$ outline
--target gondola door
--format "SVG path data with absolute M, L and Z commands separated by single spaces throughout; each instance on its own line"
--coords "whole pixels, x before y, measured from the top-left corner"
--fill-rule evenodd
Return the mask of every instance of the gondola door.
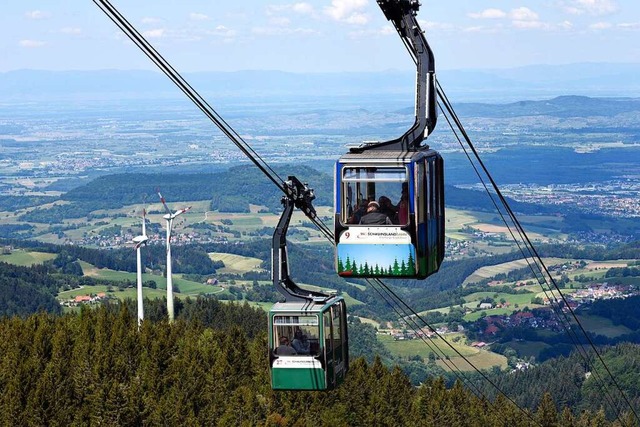
M 346 310 L 344 300 L 339 300 L 323 313 L 324 349 L 324 354 L 326 366 L 326 383 L 328 389 L 333 389 L 343 382 L 345 376 L 348 369 L 348 341 L 346 327 Z

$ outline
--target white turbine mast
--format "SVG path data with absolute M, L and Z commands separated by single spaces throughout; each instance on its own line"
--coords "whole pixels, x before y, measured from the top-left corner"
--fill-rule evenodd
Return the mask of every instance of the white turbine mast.
M 142 235 L 137 236 L 133 238 L 133 243 L 135 243 L 135 246 L 137 258 L 137 298 L 138 320 L 138 326 L 140 326 L 144 318 L 143 302 L 142 287 L 142 274 L 141 251 L 141 246 L 147 244 L 148 238 L 146 234 L 146 209 L 143 208 L 142 215 Z
M 167 213 L 162 217 L 167 221 L 166 242 L 166 249 L 167 259 L 166 264 L 167 298 L 167 309 L 169 322 L 173 322 L 174 318 L 174 302 L 173 297 L 172 274 L 171 249 L 170 243 L 173 224 L 175 218 L 191 209 L 191 206 L 172 212 L 167 205 L 165 200 L 159 191 L 157 193 Z

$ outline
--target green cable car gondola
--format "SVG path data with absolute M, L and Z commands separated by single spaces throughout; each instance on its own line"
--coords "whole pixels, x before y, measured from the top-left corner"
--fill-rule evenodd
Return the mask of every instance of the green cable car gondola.
M 300 288 L 290 279 L 288 266 L 286 244 L 286 234 L 294 207 L 297 206 L 311 218 L 315 218 L 315 211 L 311 203 L 314 197 L 313 192 L 293 176 L 284 184 L 288 195 L 282 198 L 284 210 L 274 233 L 272 243 L 272 279 L 275 287 L 284 297 L 284 302 L 275 303 L 269 312 L 268 333 L 271 382 L 273 390 L 330 390 L 342 383 L 348 370 L 349 362 L 348 356 L 347 313 L 344 299 L 339 296 L 325 294 Z
M 269 343 L 271 362 L 271 380 L 273 390 L 331 390 L 338 386 L 343 380 L 348 367 L 347 325 L 345 321 L 346 307 L 343 297 L 334 296 L 324 302 L 294 302 L 276 303 L 269 312 Z

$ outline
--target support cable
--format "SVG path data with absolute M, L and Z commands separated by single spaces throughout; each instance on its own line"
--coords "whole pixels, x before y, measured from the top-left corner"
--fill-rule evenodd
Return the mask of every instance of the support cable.
M 478 368 L 465 356 L 448 341 L 432 326 L 418 313 L 407 304 L 391 289 L 379 279 L 373 279 L 398 301 L 411 312 L 411 316 L 408 317 L 414 316 L 422 322 L 426 326 L 454 352 L 468 364 L 487 382 L 509 401 L 513 404 L 526 416 L 532 421 L 537 424 L 539 424 L 531 415 L 528 411 L 520 406 L 510 397 L 492 380 L 481 370 Z M 477 390 L 484 398 L 484 394 L 474 385 L 473 388 Z M 463 383 L 469 380 L 463 379 Z M 460 369 L 456 365 L 456 369 Z
M 533 254 L 536 266 L 540 269 L 544 270 L 543 279 L 551 290 L 551 286 L 546 278 L 547 276 L 558 293 L 564 304 L 585 337 L 594 353 L 611 379 L 613 383 L 635 417 L 639 421 L 638 415 L 615 378 L 602 358 L 591 338 L 582 325 L 571 307 L 537 251 L 530 240 L 516 216 L 480 157 L 459 119 L 453 110 L 439 82 L 436 82 L 437 86 L 438 94 L 443 101 L 447 110 L 451 115 L 456 125 L 460 131 L 482 169 L 490 181 L 494 190 L 522 238 L 524 243 L 527 247 L 529 252 Z M 615 403 L 608 390 L 604 381 L 600 378 L 600 382 L 604 389 L 612 408 L 616 411 L 616 416 L 621 423 L 624 424 L 620 418 L 620 408 Z M 587 353 L 582 344 L 580 346 L 576 345 L 578 349 L 582 348 L 585 354 Z M 598 378 L 599 376 L 598 369 L 592 369 Z M 567 317 L 567 322 L 570 330 L 572 331 L 571 325 Z M 586 364 L 590 365 L 587 354 Z
M 522 248 L 521 243 L 515 236 L 511 227 L 502 212 L 468 152 L 460 139 L 444 109 L 439 104 L 447 121 L 465 154 L 470 163 L 484 187 L 496 210 L 507 228 L 534 277 L 538 281 L 545 296 L 550 302 L 553 298 L 556 303 L 551 305 L 554 312 L 560 321 L 560 323 L 583 359 L 588 367 L 590 365 L 588 353 L 581 344 L 577 332 L 572 329 L 570 320 L 564 312 L 562 312 L 559 301 L 553 292 L 538 264 L 528 258 L 535 258 L 530 247 L 526 246 Z M 616 405 L 605 387 L 605 393 L 609 404 L 615 409 Z M 542 277 L 538 277 L 538 274 L 533 267 L 532 263 L 536 266 L 539 272 Z M 518 229 L 519 238 L 524 241 L 522 234 Z M 528 257 L 524 252 L 525 248 L 529 253 Z M 547 284 L 549 291 L 542 285 Z M 598 382 L 603 384 L 601 378 Z

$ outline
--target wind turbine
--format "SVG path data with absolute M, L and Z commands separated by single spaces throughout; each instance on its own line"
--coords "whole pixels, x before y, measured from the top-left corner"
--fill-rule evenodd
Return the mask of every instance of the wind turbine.
M 172 213 L 167 205 L 165 200 L 159 191 L 157 193 L 167 213 L 162 217 L 167 221 L 166 242 L 166 249 L 167 259 L 166 263 L 167 297 L 167 309 L 169 320 L 169 322 L 173 322 L 174 318 L 174 303 L 173 296 L 172 275 L 171 252 L 170 242 L 173 223 L 175 218 L 191 209 L 191 206 L 184 208 Z
M 146 209 L 143 208 L 142 223 L 142 235 L 137 236 L 132 239 L 135 244 L 137 259 L 137 297 L 138 319 L 138 324 L 140 328 L 140 326 L 144 318 L 143 304 L 142 285 L 142 276 L 141 253 L 141 246 L 147 244 L 148 238 L 146 234 Z

